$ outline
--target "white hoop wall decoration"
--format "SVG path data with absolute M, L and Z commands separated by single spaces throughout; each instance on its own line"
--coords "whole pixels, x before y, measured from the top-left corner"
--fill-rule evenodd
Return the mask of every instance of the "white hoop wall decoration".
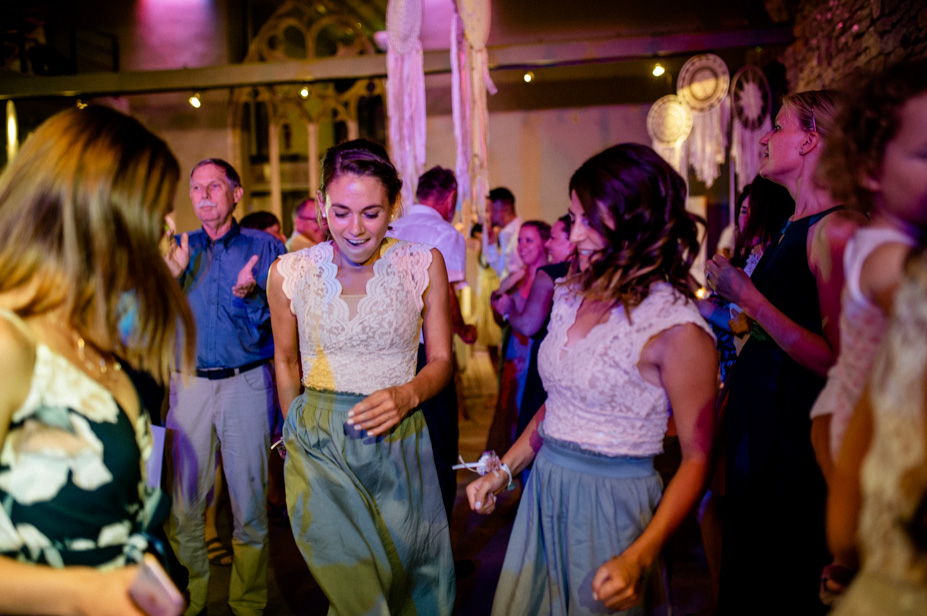
M 732 131 L 731 156 L 737 179 L 737 188 L 739 192 L 756 177 L 762 162 L 762 150 L 758 140 L 771 130 L 771 94 L 767 79 L 760 69 L 754 66 L 745 66 L 738 71 L 733 78 L 731 91 L 732 107 L 734 119 Z
M 698 179 L 710 187 L 718 177 L 725 156 L 727 124 L 729 120 L 729 108 L 727 98 L 730 82 L 730 73 L 724 61 L 714 54 L 703 54 L 690 58 L 682 67 L 677 82 L 677 94 L 693 111 L 693 126 L 692 133 L 688 141 L 688 153 L 690 162 Z
M 678 172 L 685 177 L 684 144 L 692 129 L 693 121 L 693 115 L 688 105 L 676 95 L 667 95 L 657 100 L 652 106 L 648 113 L 647 120 L 647 129 L 652 141 L 652 148 Z

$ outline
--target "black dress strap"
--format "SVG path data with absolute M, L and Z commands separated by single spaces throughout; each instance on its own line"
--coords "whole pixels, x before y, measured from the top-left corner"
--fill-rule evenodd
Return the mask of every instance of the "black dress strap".
M 809 217 L 808 227 L 812 226 L 818 222 L 823 218 L 833 212 L 844 209 L 844 205 L 839 205 L 817 213 L 812 215 Z

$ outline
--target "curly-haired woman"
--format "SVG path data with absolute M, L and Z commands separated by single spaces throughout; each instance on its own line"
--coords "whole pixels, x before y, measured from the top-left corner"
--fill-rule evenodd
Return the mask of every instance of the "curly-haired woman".
M 523 494 L 494 601 L 493 614 L 582 614 L 631 609 L 645 597 L 646 608 L 660 602 L 649 590 L 661 579 L 654 566 L 662 547 L 699 498 L 707 474 L 713 426 L 717 361 L 711 331 L 699 315 L 686 279 L 698 246 L 695 221 L 685 210 L 685 183 L 650 147 L 623 143 L 586 160 L 570 180 L 571 241 L 577 246 L 580 272 L 556 286 L 549 332 L 539 350 L 539 370 L 549 397 L 520 438 L 502 458 L 503 469 L 474 481 L 466 488 L 472 509 L 487 514 L 495 507 L 495 495 L 533 459 L 534 465 Z M 678 471 L 663 494 L 661 480 L 653 467 L 653 456 L 660 453 L 671 407 L 684 457 Z

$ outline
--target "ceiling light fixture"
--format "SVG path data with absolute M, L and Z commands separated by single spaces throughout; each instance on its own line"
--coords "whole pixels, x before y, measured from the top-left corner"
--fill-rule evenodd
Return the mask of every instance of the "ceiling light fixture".
M 309 90 L 307 86 L 303 86 L 299 93 L 300 93 L 300 95 L 303 99 L 307 99 L 309 96 Z
M 199 93 L 195 93 L 188 99 L 191 106 L 197 109 L 201 108 L 201 101 Z
M 535 76 L 533 72 L 529 71 L 524 74 L 523 78 L 526 83 L 529 83 L 533 81 Z
M 657 63 L 654 67 L 652 71 L 653 76 L 658 77 L 664 74 L 665 73 L 665 69 L 661 64 Z

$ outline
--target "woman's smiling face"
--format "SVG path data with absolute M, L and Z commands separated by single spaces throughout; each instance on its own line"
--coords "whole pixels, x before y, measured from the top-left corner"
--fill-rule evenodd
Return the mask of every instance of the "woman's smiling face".
M 551 263 L 559 263 L 567 260 L 573 252 L 574 247 L 570 241 L 569 236 L 565 224 L 558 219 L 551 228 L 551 234 L 545 245 L 549 253 L 549 259 Z
M 544 247 L 544 241 L 536 226 L 530 225 L 524 225 L 520 227 L 517 243 L 517 247 L 518 255 L 526 266 L 533 267 L 546 264 L 547 260 L 547 253 Z
M 327 186 L 325 195 L 319 194 L 319 202 L 324 204 L 324 209 L 330 232 L 338 249 L 346 260 L 355 265 L 369 265 L 374 260 L 380 245 L 387 232 L 392 206 L 389 202 L 386 188 L 376 177 L 346 174 L 335 177 Z
M 594 255 L 606 247 L 606 240 L 597 230 L 590 225 L 582 205 L 575 191 L 572 191 L 569 211 L 572 221 L 570 236 L 570 241 L 576 246 L 576 250 L 579 257 L 579 265 L 581 270 L 585 269 Z

